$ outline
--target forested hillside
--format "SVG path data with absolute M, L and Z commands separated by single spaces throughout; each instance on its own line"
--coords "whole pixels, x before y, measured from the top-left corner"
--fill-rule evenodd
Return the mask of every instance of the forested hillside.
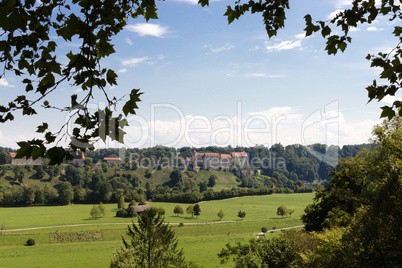
M 201 200 L 223 199 L 237 196 L 263 194 L 270 194 L 274 192 L 310 192 L 321 183 L 325 186 L 330 177 L 328 173 L 333 167 L 310 154 L 311 149 L 319 150 L 324 153 L 329 151 L 338 152 L 339 157 L 352 157 L 368 145 L 361 145 L 345 146 L 341 149 L 337 147 L 328 148 L 324 145 L 315 144 L 310 148 L 298 145 L 284 146 L 277 144 L 269 148 L 258 146 L 247 148 L 217 147 L 195 148 L 186 147 L 178 149 L 160 146 L 143 149 L 128 149 L 124 151 L 125 161 L 122 165 L 111 164 L 103 159 L 107 157 L 121 157 L 122 151 L 117 149 L 103 149 L 85 152 L 84 166 L 74 166 L 70 161 L 58 166 L 40 165 L 10 165 L 10 148 L 0 148 L 0 186 L 0 204 L 5 205 L 57 204 L 111 202 L 118 202 L 122 197 L 127 201 L 134 200 L 138 202 L 151 199 L 156 201 L 197 202 Z M 247 152 L 250 165 L 246 168 L 240 169 L 235 167 L 227 170 L 202 170 L 195 171 L 187 170 L 180 160 L 192 156 L 194 150 L 200 153 L 211 152 L 226 154 L 233 152 Z M 168 161 L 170 165 L 164 166 L 162 161 Z

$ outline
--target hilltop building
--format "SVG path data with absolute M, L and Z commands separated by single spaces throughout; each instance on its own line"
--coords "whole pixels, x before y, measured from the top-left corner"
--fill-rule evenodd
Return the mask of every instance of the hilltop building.
M 34 160 L 33 159 L 32 157 L 28 158 L 29 159 L 23 158 L 14 158 L 16 157 L 16 153 L 10 153 L 9 152 L 11 161 L 10 164 L 13 165 L 43 165 L 44 163 L 44 159 L 40 157 Z
M 193 168 L 194 170 L 198 170 L 200 165 L 207 169 L 216 169 L 220 168 L 224 169 L 228 169 L 231 167 L 247 168 L 248 164 L 248 156 L 246 152 L 233 152 L 229 154 L 209 153 L 197 153 L 194 149 L 192 158 Z
M 83 152 L 79 153 L 77 151 L 74 155 L 73 164 L 75 166 L 83 166 L 85 165 L 84 160 L 85 162 L 85 156 Z
M 124 164 L 124 162 L 121 158 L 117 158 L 105 157 L 104 159 L 108 164 L 113 165 L 120 165 Z

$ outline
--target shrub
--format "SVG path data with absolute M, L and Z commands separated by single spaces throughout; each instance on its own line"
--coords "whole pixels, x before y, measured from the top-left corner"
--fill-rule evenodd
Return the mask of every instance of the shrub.
M 26 243 L 27 246 L 32 246 L 36 244 L 35 240 L 31 238 L 27 240 Z
M 127 217 L 127 213 L 125 209 L 121 208 L 119 209 L 118 209 L 116 213 L 116 217 Z
M 246 212 L 245 211 L 241 211 L 241 209 L 238 213 L 238 217 L 242 219 L 243 221 L 243 219 L 246 215 Z
M 267 227 L 262 227 L 261 230 L 264 234 L 265 233 L 268 231 Z
M 180 222 L 178 226 L 181 227 L 185 226 L 184 225 L 183 222 Z
M 165 215 L 166 212 L 164 208 L 163 207 L 159 207 L 158 210 L 158 214 L 162 216 Z
M 274 226 L 271 228 L 274 230 L 277 228 Z
M 131 207 L 127 208 L 126 213 L 127 213 L 127 217 L 137 217 L 137 214 L 133 206 L 129 206 Z

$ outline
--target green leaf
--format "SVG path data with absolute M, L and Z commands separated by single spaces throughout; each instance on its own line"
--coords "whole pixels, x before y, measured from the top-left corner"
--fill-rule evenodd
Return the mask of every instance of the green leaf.
M 26 157 L 28 159 L 30 156 L 31 158 L 32 150 L 32 145 L 27 142 L 18 142 L 17 145 L 21 147 L 17 150 L 17 153 L 15 157 L 16 158 L 21 158 Z
M 199 0 L 198 3 L 199 4 L 203 7 L 205 6 L 209 6 L 209 0 Z
M 125 115 L 126 116 L 129 114 L 136 114 L 135 109 L 138 109 L 137 103 L 141 101 L 139 97 L 143 94 L 140 91 L 139 93 L 139 89 L 133 89 L 130 94 L 130 100 L 126 102 L 126 103 L 123 107 L 123 112 Z
M 386 117 L 390 120 L 395 116 L 395 112 L 391 107 L 387 106 L 384 106 L 380 108 L 383 110 L 381 114 L 381 118 Z
M 56 137 L 54 135 L 53 136 L 51 132 L 47 132 L 45 135 L 45 138 L 48 144 L 49 144 L 55 141 Z
M 64 148 L 60 147 L 53 147 L 48 150 L 45 157 L 49 159 L 49 165 L 52 165 L 61 164 L 66 157 L 67 159 L 67 155 L 70 155 L 72 159 L 72 157 L 71 154 L 65 151 Z
M 108 83 L 111 85 L 117 85 L 116 81 L 117 75 L 113 70 L 109 69 L 107 72 L 106 78 Z
M 48 124 L 47 123 L 43 123 L 40 127 L 39 125 L 38 128 L 36 132 L 41 133 L 42 133 L 48 128 Z
M 44 149 L 43 151 L 40 147 L 34 146 L 32 148 L 32 159 L 35 160 L 40 157 L 44 156 Z

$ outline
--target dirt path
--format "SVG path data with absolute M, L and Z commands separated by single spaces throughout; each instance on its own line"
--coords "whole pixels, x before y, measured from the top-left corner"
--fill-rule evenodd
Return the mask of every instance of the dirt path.
M 110 225 L 128 225 L 132 223 L 98 223 L 96 224 L 75 224 L 67 225 L 49 226 L 39 227 L 25 228 L 17 229 L 3 230 L 3 232 L 15 232 L 22 231 L 37 230 L 42 229 L 61 228 L 70 227 L 89 226 Z M 237 220 L 235 221 L 218 221 L 214 222 L 194 223 L 186 223 L 183 225 L 202 225 L 221 224 L 226 223 L 245 222 L 249 222 L 266 221 L 264 220 Z M 304 225 L 297 225 L 299 226 L 295 226 L 280 228 L 274 230 L 270 230 L 267 232 L 273 231 L 277 231 L 296 228 L 304 227 Z M 173 225 L 177 225 L 180 223 L 169 223 L 169 224 Z

